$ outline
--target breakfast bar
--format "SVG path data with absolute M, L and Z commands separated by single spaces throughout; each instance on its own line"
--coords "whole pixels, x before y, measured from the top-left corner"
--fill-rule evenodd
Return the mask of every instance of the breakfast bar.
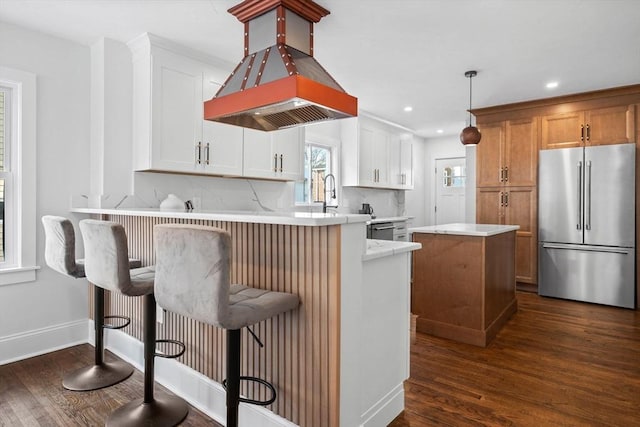
M 242 332 L 241 374 L 263 378 L 275 386 L 279 397 L 268 409 L 244 404 L 240 406 L 241 425 L 274 425 L 300 425 L 305 426 L 386 425 L 404 409 L 404 381 L 409 376 L 410 254 L 421 245 L 409 242 L 383 242 L 366 239 L 365 225 L 369 215 L 354 215 L 289 212 L 210 212 L 164 211 L 157 209 L 115 209 L 77 208 L 72 210 L 79 218 L 90 217 L 122 223 L 126 231 L 130 256 L 141 259 L 144 266 L 155 264 L 153 229 L 155 225 L 165 223 L 185 223 L 215 226 L 226 230 L 231 234 L 232 248 L 231 281 L 253 287 L 299 295 L 302 304 L 296 309 L 260 323 L 253 330 L 266 347 L 260 348 L 245 328 Z M 158 380 L 196 406 L 214 406 L 213 418 L 223 421 L 224 397 L 224 331 L 168 311 L 159 310 L 157 337 L 182 340 L 188 349 L 175 366 L 157 374 Z M 107 348 L 125 359 L 130 358 L 142 337 L 142 304 L 138 299 L 110 293 L 106 298 L 105 314 L 129 315 L 132 324 L 121 331 L 107 331 Z M 264 399 L 266 390 L 248 388 L 243 385 L 241 394 L 257 399 Z M 382 351 L 385 357 L 379 357 L 372 351 Z
M 515 225 L 467 224 L 446 224 L 409 229 L 413 241 L 421 244 L 423 248 L 413 253 L 412 313 L 417 316 L 416 327 L 417 331 L 474 345 L 486 347 L 517 309 L 515 293 L 515 232 L 519 227 Z

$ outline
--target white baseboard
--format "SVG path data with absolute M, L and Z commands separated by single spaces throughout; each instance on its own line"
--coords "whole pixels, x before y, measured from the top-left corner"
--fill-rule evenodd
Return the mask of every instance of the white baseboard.
M 399 415 L 398 414 L 404 410 L 404 388 L 403 383 L 401 383 L 393 389 L 377 402 L 362 415 L 362 426 L 367 427 L 382 426 L 386 426 Z
M 225 424 L 226 418 L 226 394 L 222 385 L 183 364 L 171 359 L 156 358 L 155 365 L 155 380 L 177 395 L 183 398 L 192 405 L 219 423 Z M 143 343 L 127 334 L 117 330 L 105 330 L 105 347 L 109 350 L 141 371 L 144 369 Z M 240 403 L 239 412 L 239 425 L 247 427 L 295 427 L 295 424 L 277 415 L 264 407 Z M 90 339 L 93 340 L 93 322 L 90 320 Z
M 0 365 L 6 364 L 55 351 L 65 348 L 88 342 L 88 338 L 87 319 L 64 323 L 8 336 L 0 337 Z

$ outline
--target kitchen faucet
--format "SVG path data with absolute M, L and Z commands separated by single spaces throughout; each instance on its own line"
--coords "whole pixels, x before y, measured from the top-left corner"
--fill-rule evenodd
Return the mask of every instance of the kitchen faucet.
M 331 178 L 332 187 L 329 191 L 332 199 L 336 199 L 336 192 L 335 179 L 334 175 L 330 173 L 325 176 L 323 181 L 324 183 L 323 209 L 323 213 L 327 213 L 327 207 L 333 208 L 337 208 L 338 206 L 337 205 L 329 206 L 327 204 L 327 180 L 330 176 Z

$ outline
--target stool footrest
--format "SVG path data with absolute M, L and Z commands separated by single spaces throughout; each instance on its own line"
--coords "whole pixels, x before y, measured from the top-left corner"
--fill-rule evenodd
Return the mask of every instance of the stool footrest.
M 238 401 L 242 402 L 256 405 L 265 406 L 272 404 L 276 399 L 276 391 L 272 384 L 260 378 L 248 376 L 240 376 L 240 380 L 256 382 L 261 384 L 266 387 L 270 390 L 272 395 L 269 399 L 263 401 L 251 399 L 240 397 Z M 227 379 L 224 379 L 222 384 L 225 389 L 227 388 Z
M 110 324 L 106 324 L 106 323 L 101 326 L 105 329 L 115 329 L 115 330 L 124 328 L 129 325 L 131 321 L 130 317 L 118 315 L 107 315 L 109 316 L 104 316 L 104 320 L 111 319 L 118 319 L 125 320 L 125 323 L 122 325 L 118 325 L 118 326 Z
M 177 358 L 181 356 L 185 353 L 186 349 L 186 347 L 184 343 L 180 341 L 176 340 L 166 339 L 162 339 L 164 340 L 156 340 L 156 344 L 161 343 L 165 343 L 177 345 L 179 348 L 180 346 L 180 351 L 176 353 L 172 354 L 167 354 L 155 352 L 154 356 L 160 357 L 174 359 L 172 358 Z

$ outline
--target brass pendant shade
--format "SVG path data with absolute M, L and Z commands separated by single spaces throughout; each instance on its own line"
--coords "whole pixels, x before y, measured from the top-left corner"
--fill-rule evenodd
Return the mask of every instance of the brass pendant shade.
M 469 126 L 465 127 L 462 131 L 460 135 L 460 140 L 463 145 L 477 145 L 480 141 L 482 136 L 480 132 L 477 127 L 473 126 L 471 121 L 472 119 L 471 111 L 472 103 L 472 78 L 477 75 L 477 71 L 473 70 L 465 72 L 465 77 L 469 77 L 469 83 L 470 87 L 469 92 Z

